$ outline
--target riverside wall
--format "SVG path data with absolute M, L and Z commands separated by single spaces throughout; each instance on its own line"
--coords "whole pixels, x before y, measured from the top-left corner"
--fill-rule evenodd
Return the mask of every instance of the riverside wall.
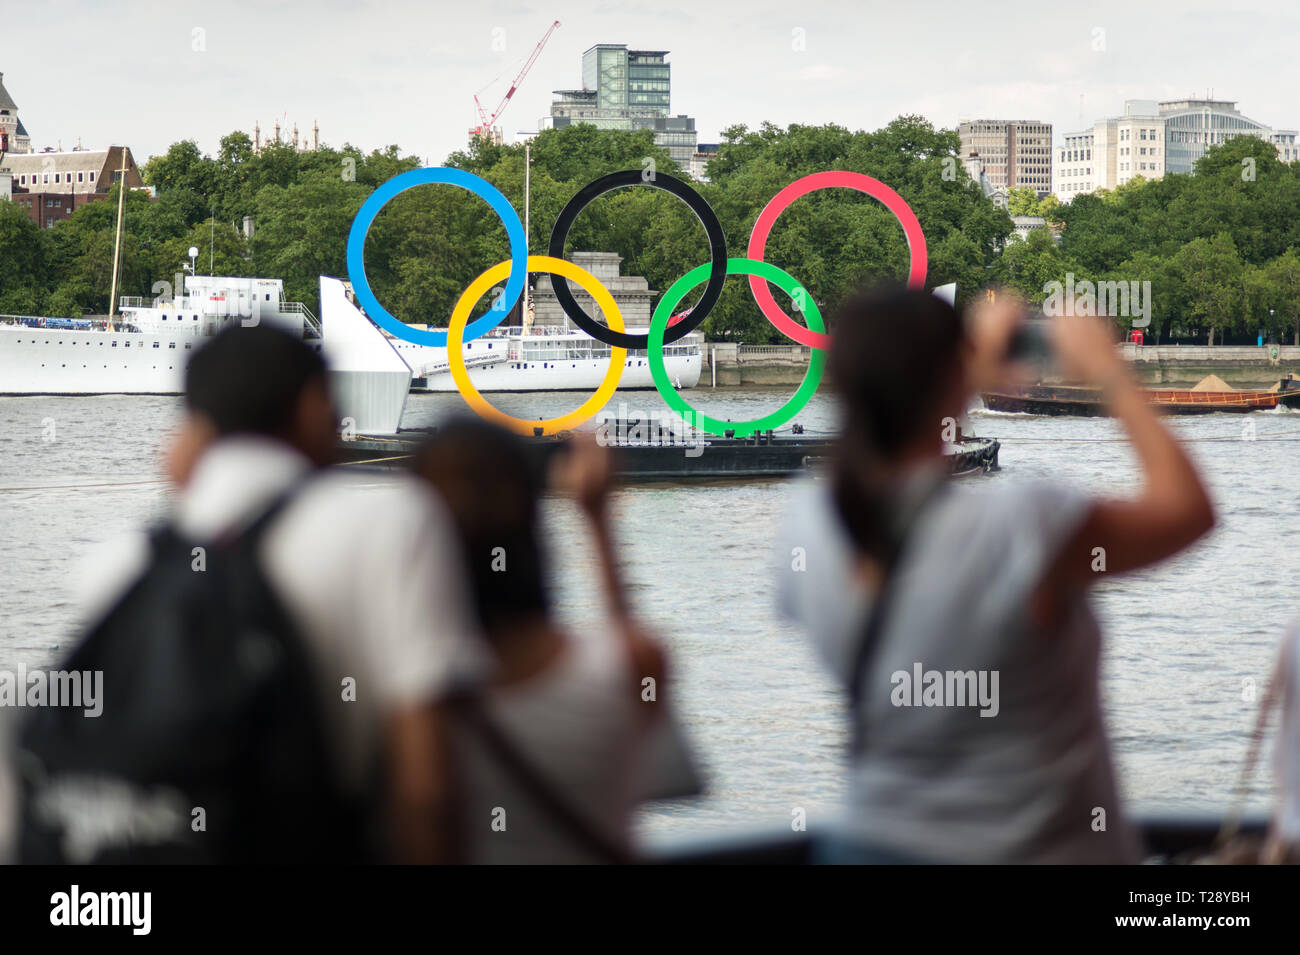
M 1238 346 L 1138 345 L 1124 343 L 1121 348 L 1125 357 L 1133 364 L 1142 382 L 1153 387 L 1192 387 L 1207 375 L 1214 374 L 1236 389 L 1267 389 L 1288 373 L 1300 374 L 1300 347 L 1290 345 Z M 710 388 L 716 379 L 717 387 L 758 386 L 791 386 L 802 382 L 812 350 L 798 345 L 748 345 L 733 343 L 706 343 L 703 347 L 703 367 L 698 387 Z

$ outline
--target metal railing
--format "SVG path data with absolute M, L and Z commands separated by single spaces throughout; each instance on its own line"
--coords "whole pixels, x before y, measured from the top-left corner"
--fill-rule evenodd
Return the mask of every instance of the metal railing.
M 810 355 L 811 351 L 810 347 L 799 345 L 740 345 L 737 350 L 740 355 L 779 355 L 802 358 Z
M 291 302 L 281 301 L 279 307 L 280 314 L 300 314 L 309 328 L 313 330 L 318 336 L 322 335 L 321 323 L 306 305 L 300 302 Z

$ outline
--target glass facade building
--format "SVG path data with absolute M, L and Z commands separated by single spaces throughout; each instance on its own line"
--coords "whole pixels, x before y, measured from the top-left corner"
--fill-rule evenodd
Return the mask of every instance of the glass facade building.
M 1166 155 L 1166 172 L 1192 173 L 1195 163 L 1211 146 L 1221 144 L 1241 135 L 1253 135 L 1277 145 L 1272 128 L 1242 115 L 1233 101 L 1199 100 L 1180 100 L 1159 103 L 1160 113 L 1165 118 Z M 1280 158 L 1287 159 L 1279 148 Z
M 1065 202 L 1077 194 L 1123 186 L 1137 176 L 1153 181 L 1169 173 L 1191 174 L 1197 161 L 1211 148 L 1243 135 L 1255 136 L 1272 144 L 1283 163 L 1300 159 L 1297 130 L 1272 128 L 1242 115 L 1234 101 L 1203 99 L 1164 100 L 1125 100 L 1123 115 L 1096 121 L 1091 129 L 1065 135 L 1064 147 L 1057 149 L 1054 170 L 1056 196 Z
M 625 44 L 598 44 L 585 51 L 582 58 L 582 90 L 555 90 L 550 115 L 541 121 L 540 128 L 559 128 L 576 123 L 589 123 L 603 129 L 639 130 L 648 129 L 654 133 L 656 144 L 666 149 L 684 171 L 691 172 L 697 143 L 694 118 L 683 115 L 671 116 L 671 66 L 667 61 L 668 51 L 629 50 Z

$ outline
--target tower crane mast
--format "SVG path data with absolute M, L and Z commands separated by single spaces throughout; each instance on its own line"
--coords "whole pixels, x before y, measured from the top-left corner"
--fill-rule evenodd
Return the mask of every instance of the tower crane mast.
M 497 106 L 489 116 L 476 93 L 474 97 L 475 106 L 479 117 L 479 124 L 469 130 L 470 137 L 486 137 L 500 143 L 500 131 L 496 129 L 496 123 L 504 112 L 521 83 L 540 55 L 545 45 L 554 31 L 561 25 L 559 20 L 555 20 L 536 45 Z

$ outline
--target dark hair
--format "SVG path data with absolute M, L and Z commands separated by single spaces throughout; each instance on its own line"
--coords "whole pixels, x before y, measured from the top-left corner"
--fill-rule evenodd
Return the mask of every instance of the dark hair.
M 230 325 L 196 351 L 187 368 L 185 401 L 188 408 L 207 417 L 220 435 L 246 433 L 280 436 L 290 426 L 297 400 L 308 383 L 326 380 L 327 367 L 321 355 L 300 339 L 282 330 L 260 325 L 249 327 Z
M 946 396 L 954 375 L 960 373 L 965 335 L 961 314 L 946 302 L 925 291 L 891 287 L 859 293 L 846 301 L 835 316 L 828 368 L 842 407 L 842 427 L 834 473 L 834 496 L 839 513 L 859 549 L 888 563 L 901 543 L 892 537 L 892 503 L 882 476 L 891 462 L 926 434 L 933 434 L 937 445 L 942 424 L 935 418 L 941 396 Z
M 543 553 L 539 531 L 539 503 L 544 484 L 541 455 L 512 432 L 478 418 L 458 417 L 440 426 L 418 449 L 412 461 L 413 470 L 437 489 L 449 507 L 463 548 L 475 604 L 483 627 L 490 634 L 495 626 L 549 611 L 550 605 L 543 570 Z

